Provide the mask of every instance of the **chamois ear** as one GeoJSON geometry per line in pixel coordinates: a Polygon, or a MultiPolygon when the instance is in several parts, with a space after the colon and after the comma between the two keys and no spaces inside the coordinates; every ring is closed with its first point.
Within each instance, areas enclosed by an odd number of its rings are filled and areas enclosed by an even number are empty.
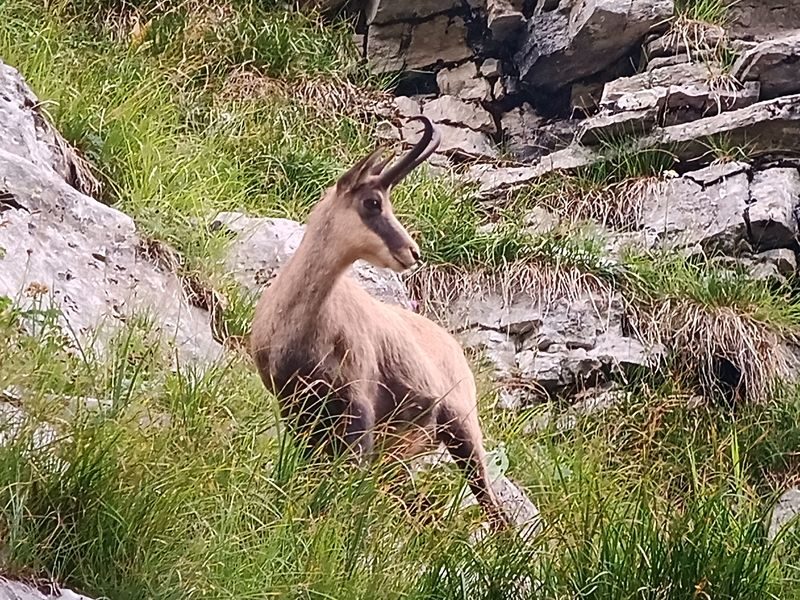
{"type": "Polygon", "coordinates": [[[356,187],[367,175],[373,174],[380,157],[384,151],[384,147],[380,146],[372,152],[361,159],[339,178],[336,185],[338,193],[344,193],[356,187]]]}

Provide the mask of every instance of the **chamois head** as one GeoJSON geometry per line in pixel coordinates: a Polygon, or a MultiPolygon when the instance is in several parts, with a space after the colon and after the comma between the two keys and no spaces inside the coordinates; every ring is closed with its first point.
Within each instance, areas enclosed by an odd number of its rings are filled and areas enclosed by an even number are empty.
{"type": "Polygon", "coordinates": [[[378,267],[387,268],[400,272],[412,267],[419,259],[419,247],[394,215],[390,199],[391,189],[432,154],[439,145],[440,137],[427,117],[413,117],[424,122],[424,131],[418,143],[393,164],[389,165],[392,157],[382,159],[383,148],[379,148],[359,161],[340,178],[323,201],[324,208],[311,217],[323,219],[328,222],[319,224],[333,231],[339,250],[348,262],[362,259],[378,267]]]}

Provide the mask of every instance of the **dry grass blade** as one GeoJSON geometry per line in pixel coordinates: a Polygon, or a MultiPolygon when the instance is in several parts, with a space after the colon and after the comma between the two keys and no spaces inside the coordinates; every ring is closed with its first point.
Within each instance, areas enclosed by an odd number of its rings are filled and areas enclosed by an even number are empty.
{"type": "Polygon", "coordinates": [[[576,178],[562,178],[556,187],[537,196],[537,204],[557,214],[561,219],[574,224],[594,221],[605,227],[619,231],[631,231],[640,227],[643,205],[653,189],[661,180],[656,177],[630,179],[603,187],[585,184],[576,178]]]}
{"type": "Polygon", "coordinates": [[[262,100],[279,98],[285,101],[302,104],[314,115],[321,118],[329,118],[333,116],[345,116],[361,121],[369,121],[374,114],[391,109],[392,105],[390,94],[384,92],[367,90],[343,79],[327,77],[311,77],[303,76],[291,81],[273,78],[242,67],[229,75],[218,95],[218,100],[224,102],[253,99],[262,100]]]}
{"type": "Polygon", "coordinates": [[[646,309],[639,320],[644,338],[651,344],[660,343],[672,350],[675,375],[696,379],[705,393],[712,393],[719,388],[719,360],[728,361],[740,370],[737,394],[747,400],[755,402],[766,400],[773,384],[780,380],[792,380],[798,366],[798,361],[791,351],[791,345],[798,343],[794,335],[780,332],[771,326],[755,320],[729,307],[705,308],[686,300],[667,299],[646,309]]]}
{"type": "Polygon", "coordinates": [[[412,297],[418,304],[423,313],[444,321],[450,307],[460,300],[479,300],[489,295],[499,295],[504,304],[510,304],[514,297],[523,296],[530,299],[531,304],[547,307],[559,300],[566,299],[571,302],[590,294],[608,298],[613,294],[608,284],[594,275],[572,267],[558,267],[543,263],[514,263],[500,270],[469,270],[460,267],[445,265],[427,266],[417,270],[406,277],[406,284],[412,297]]]}

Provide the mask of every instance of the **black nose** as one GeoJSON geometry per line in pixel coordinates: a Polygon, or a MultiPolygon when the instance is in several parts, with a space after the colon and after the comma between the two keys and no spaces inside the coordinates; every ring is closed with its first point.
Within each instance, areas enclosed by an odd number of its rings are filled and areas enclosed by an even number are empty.
{"type": "Polygon", "coordinates": [[[410,251],[412,256],[415,261],[419,261],[420,259],[420,255],[418,251],[416,249],[412,248],[411,249],[410,251]]]}

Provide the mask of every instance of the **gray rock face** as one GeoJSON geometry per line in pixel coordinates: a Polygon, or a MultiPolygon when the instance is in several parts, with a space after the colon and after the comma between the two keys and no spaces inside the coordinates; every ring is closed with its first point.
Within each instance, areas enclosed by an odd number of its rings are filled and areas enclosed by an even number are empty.
{"type": "Polygon", "coordinates": [[[673,148],[677,159],[687,161],[708,155],[707,140],[715,136],[724,137],[731,147],[739,146],[746,147],[753,152],[771,152],[778,148],[790,152],[797,149],[800,144],[800,93],[767,101],[759,102],[744,108],[701,119],[688,123],[660,128],[639,141],[640,147],[654,147],[673,148]]]}
{"type": "Polygon", "coordinates": [[[761,41],[781,36],[793,30],[800,30],[800,5],[794,0],[740,0],[736,2],[728,2],[729,21],[728,28],[731,38],[761,41]]]}
{"type": "Polygon", "coordinates": [[[524,26],[525,20],[522,10],[522,2],[519,0],[486,0],[487,8],[487,16],[488,26],[495,41],[506,41],[517,36],[524,26]]]}
{"type": "Polygon", "coordinates": [[[642,39],[647,32],[673,15],[673,0],[590,0],[583,2],[577,2],[551,12],[540,12],[529,21],[527,38],[516,57],[521,79],[527,86],[548,90],[556,90],[572,82],[599,72],[611,65],[642,39]]]}
{"type": "Polygon", "coordinates": [[[464,346],[483,355],[494,367],[495,377],[502,381],[519,381],[548,393],[564,389],[614,378],[617,374],[631,368],[654,368],[660,357],[661,349],[646,349],[641,342],[624,331],[622,305],[616,300],[610,300],[587,292],[576,299],[562,298],[543,304],[521,293],[505,300],[500,294],[489,294],[478,298],[458,299],[448,308],[451,326],[462,331],[459,337],[464,346]]]}
{"type": "Polygon", "coordinates": [[[780,530],[794,521],[795,522],[798,515],[800,515],[800,488],[795,488],[789,490],[782,495],[773,510],[768,535],[770,539],[774,539],[780,530]]]}
{"type": "MultiPolygon", "coordinates": [[[[226,266],[240,285],[253,294],[258,294],[274,277],[281,266],[294,254],[302,239],[305,226],[292,220],[250,217],[241,213],[224,212],[217,215],[211,224],[211,228],[224,230],[236,236],[228,247],[226,266]]],[[[377,268],[363,261],[358,261],[350,273],[367,291],[380,300],[408,308],[412,305],[404,286],[397,275],[390,270],[377,268]]]]}
{"type": "Polygon", "coordinates": [[[800,92],[800,31],[790,35],[786,35],[772,40],[767,40],[744,52],[733,66],[733,74],[741,81],[756,81],[760,83],[762,98],[767,99],[800,92]]]}
{"type": "Polygon", "coordinates": [[[795,241],[798,231],[797,212],[800,207],[800,174],[795,168],[775,168],[759,172],[754,174],[750,190],[750,204],[746,211],[746,219],[749,225],[750,237],[754,247],[760,251],[788,248],[795,241]]]}
{"type": "Polygon", "coordinates": [[[371,25],[367,40],[367,55],[373,71],[377,73],[387,73],[431,67],[439,63],[446,64],[465,61],[473,55],[467,44],[467,31],[463,18],[441,15],[420,23],[403,22],[387,25],[371,25]]]}
{"type": "Polygon", "coordinates": [[[468,128],[473,130],[491,134],[495,133],[496,127],[492,115],[487,111],[477,104],[465,101],[449,95],[444,95],[423,104],[422,113],[436,123],[468,128]]]}
{"type": "MultiPolygon", "coordinates": [[[[130,217],[79,192],[65,181],[65,155],[54,150],[51,135],[58,135],[51,129],[42,129],[43,116],[34,114],[30,99],[35,98],[13,69],[0,69],[0,97],[6,109],[0,111],[0,131],[8,132],[0,137],[0,251],[0,293],[28,307],[42,301],[60,309],[65,332],[89,347],[95,340],[100,351],[105,337],[134,313],[151,313],[164,338],[176,345],[181,360],[206,362],[219,358],[222,348],[213,338],[208,312],[189,303],[179,277],[144,258],[139,250],[143,244],[130,217]],[[9,106],[21,107],[22,111],[8,110],[9,106]],[[50,131],[50,135],[38,135],[37,131],[50,131]]],[[[56,141],[56,149],[65,143],[56,141]]]]}
{"type": "Polygon", "coordinates": [[[642,218],[649,240],[658,247],[672,249],[691,247],[697,245],[709,252],[719,251],[735,255],[747,246],[744,216],[749,200],[749,185],[746,165],[734,163],[709,167],[680,178],[663,181],[649,190],[643,207],[642,218]]]}
{"type": "Polygon", "coordinates": [[[37,108],[39,101],[17,70],[0,60],[0,142],[2,149],[27,161],[37,168],[54,170],[65,182],[80,192],[90,195],[99,191],[100,185],[88,170],[86,165],[77,155],[73,148],[68,145],[37,108]]]}
{"type": "Polygon", "coordinates": [[[491,87],[487,79],[479,75],[477,65],[471,61],[449,69],[443,69],[437,73],[436,79],[440,94],[454,96],[462,100],[471,100],[482,101],[489,100],[491,95],[491,87]]]}
{"type": "Polygon", "coordinates": [[[86,596],[80,595],[69,589],[60,588],[54,584],[48,585],[51,589],[46,593],[29,585],[3,578],[0,578],[0,600],[91,600],[86,596]]]}
{"type": "Polygon", "coordinates": [[[462,0],[417,0],[413,2],[398,2],[391,0],[367,0],[365,12],[368,23],[388,23],[396,21],[409,21],[423,19],[462,7],[462,0]]]}
{"type": "Polygon", "coordinates": [[[739,90],[717,90],[709,81],[709,71],[707,65],[687,62],[658,69],[651,70],[629,77],[616,79],[605,85],[600,102],[601,112],[583,122],[579,135],[580,142],[589,144],[596,143],[611,136],[645,134],[658,125],[672,125],[691,121],[710,115],[745,107],[758,101],[760,86],[759,82],[748,82],[739,90]]]}

